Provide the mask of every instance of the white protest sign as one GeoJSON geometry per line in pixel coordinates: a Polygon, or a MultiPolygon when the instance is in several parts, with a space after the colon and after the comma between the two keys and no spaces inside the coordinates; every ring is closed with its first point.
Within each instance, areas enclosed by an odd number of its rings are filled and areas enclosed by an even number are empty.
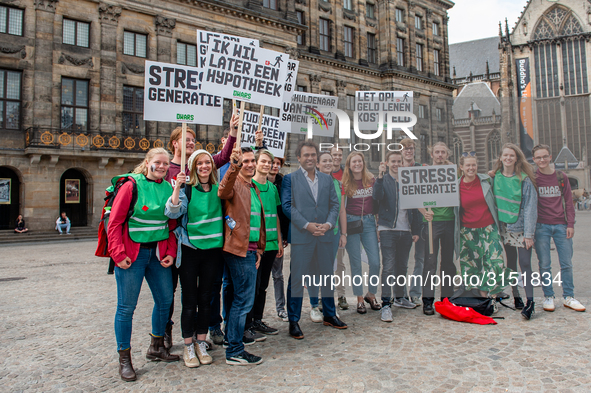
{"type": "Polygon", "coordinates": [[[288,61],[287,72],[284,87],[284,94],[283,101],[290,101],[293,94],[296,83],[297,75],[299,67],[299,61],[290,59],[288,61]]]}
{"type": "MultiPolygon", "coordinates": [[[[263,115],[263,121],[261,127],[262,131],[263,131],[265,144],[270,152],[276,157],[284,157],[287,140],[287,133],[283,131],[279,131],[279,118],[274,116],[267,115],[263,115]]],[[[241,147],[252,147],[256,146],[255,135],[258,126],[259,118],[259,113],[250,111],[244,111],[243,126],[241,136],[241,147]]]]}
{"type": "Polygon", "coordinates": [[[436,166],[428,166],[399,168],[399,186],[400,208],[405,209],[444,207],[452,207],[459,206],[459,189],[457,185],[457,167],[454,165],[438,165],[436,166]]]}
{"type": "Polygon", "coordinates": [[[298,134],[307,134],[308,120],[311,117],[313,125],[313,135],[332,137],[334,136],[334,132],[336,115],[332,112],[320,112],[315,108],[322,107],[338,108],[338,97],[308,93],[298,92],[294,92],[289,102],[284,102],[280,112],[280,120],[279,129],[298,134]]]}
{"type": "MultiPolygon", "coordinates": [[[[355,114],[359,122],[359,130],[370,130],[377,131],[379,124],[379,112],[404,112],[413,113],[413,91],[357,91],[355,98],[355,114]]],[[[397,116],[392,116],[392,123],[407,123],[411,121],[411,117],[397,116]]],[[[387,123],[387,119],[383,118],[384,125],[387,123]]]]}
{"type": "Polygon", "coordinates": [[[289,56],[287,54],[244,44],[240,42],[234,42],[211,37],[208,47],[206,61],[201,87],[203,91],[230,99],[234,98],[243,101],[273,107],[280,107],[284,93],[284,84],[286,80],[289,56]]]}
{"type": "Polygon", "coordinates": [[[182,122],[209,125],[223,125],[223,98],[199,91],[199,70],[193,67],[149,61],[145,61],[144,110],[144,120],[172,122],[182,122]]]}

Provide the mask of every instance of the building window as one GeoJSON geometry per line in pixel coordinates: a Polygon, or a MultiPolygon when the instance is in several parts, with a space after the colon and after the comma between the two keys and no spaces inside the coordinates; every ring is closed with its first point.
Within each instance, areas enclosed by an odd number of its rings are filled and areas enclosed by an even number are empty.
{"type": "Polygon", "coordinates": [[[443,119],[443,110],[440,108],[436,108],[436,117],[439,122],[441,122],[443,119]]]}
{"type": "Polygon", "coordinates": [[[346,26],[344,28],[344,46],[345,56],[348,57],[353,57],[353,28],[346,26]]]}
{"type": "Polygon", "coordinates": [[[187,44],[179,42],[177,42],[177,64],[184,65],[193,66],[197,66],[196,45],[187,44]]]}
{"type": "Polygon", "coordinates": [[[418,117],[422,119],[425,119],[427,117],[426,114],[426,105],[419,105],[418,117]]]}
{"type": "Polygon", "coordinates": [[[354,111],[355,109],[355,95],[347,95],[346,98],[346,109],[349,110],[354,111]]]}
{"type": "Polygon", "coordinates": [[[66,78],[62,78],[61,105],[61,130],[87,130],[88,114],[88,106],[89,82],[85,80],[79,80],[66,78]]]}
{"type": "Polygon", "coordinates": [[[145,134],[145,125],[143,119],[144,96],[144,92],[143,88],[132,87],[130,86],[123,86],[123,127],[125,133],[130,133],[145,134]]]}
{"type": "Polygon", "coordinates": [[[366,17],[371,18],[375,18],[375,5],[371,3],[366,3],[366,17]]]}
{"type": "Polygon", "coordinates": [[[440,68],[440,51],[436,49],[434,51],[433,49],[434,61],[434,73],[436,76],[440,76],[441,75],[440,68]]]}
{"type": "Polygon", "coordinates": [[[345,10],[352,10],[352,0],[343,0],[343,5],[345,10]]]}
{"type": "Polygon", "coordinates": [[[492,170],[494,164],[500,155],[501,151],[501,138],[500,134],[497,130],[493,130],[489,135],[487,143],[488,163],[488,170],[492,170]]]}
{"type": "Polygon", "coordinates": [[[439,24],[438,24],[434,22],[432,24],[432,31],[434,36],[439,36],[439,24]]]}
{"type": "Polygon", "coordinates": [[[565,41],[562,45],[562,57],[565,95],[586,94],[588,93],[588,85],[585,43],[585,39],[574,39],[565,41]]]}
{"type": "Polygon", "coordinates": [[[396,42],[397,64],[400,66],[405,66],[404,57],[404,39],[402,38],[397,38],[396,42]]]}
{"type": "MultiPolygon", "coordinates": [[[[298,45],[305,45],[305,33],[302,31],[297,37],[297,41],[298,45]]],[[[304,12],[300,11],[296,11],[297,19],[299,24],[304,25],[304,12]]]]}
{"type": "Polygon", "coordinates": [[[396,8],[396,11],[395,16],[396,22],[404,23],[404,10],[399,8],[396,8]]]}
{"type": "Polygon", "coordinates": [[[367,47],[368,59],[367,57],[368,62],[373,64],[377,63],[377,49],[376,38],[375,34],[369,33],[367,33],[367,47]]]}
{"type": "Polygon", "coordinates": [[[319,23],[320,45],[320,50],[326,51],[330,51],[330,44],[331,38],[330,33],[329,20],[321,18],[320,17],[319,23]]]}
{"type": "Polygon", "coordinates": [[[147,35],[125,31],[124,34],[124,43],[123,54],[128,55],[135,56],[145,58],[147,53],[147,35]]]}
{"type": "Polygon", "coordinates": [[[277,0],[263,0],[263,7],[268,8],[275,10],[277,10],[277,0]]]}
{"type": "MultiPolygon", "coordinates": [[[[424,134],[420,134],[419,136],[421,152],[421,162],[426,163],[427,163],[430,157],[429,158],[428,149],[428,144],[429,140],[428,139],[428,135],[424,134]]],[[[415,158],[416,156],[416,150],[415,152],[415,158]]]]}
{"type": "Polygon", "coordinates": [[[421,44],[416,44],[416,67],[418,71],[423,71],[423,45],[421,44]]]}
{"type": "Polygon", "coordinates": [[[422,18],[420,16],[416,15],[415,16],[415,28],[419,30],[422,30],[423,28],[422,18]]]}
{"type": "Polygon", "coordinates": [[[297,91],[300,92],[307,92],[307,86],[299,85],[297,85],[297,91]]]}
{"type": "Polygon", "coordinates": [[[267,115],[277,117],[279,117],[279,108],[275,108],[267,106],[265,106],[264,110],[264,114],[267,115]]]}
{"type": "Polygon", "coordinates": [[[89,47],[89,32],[90,24],[85,22],[81,22],[67,19],[63,19],[63,43],[65,44],[78,46],[83,47],[89,47]]]}
{"type": "Polygon", "coordinates": [[[22,9],[0,6],[0,33],[5,33],[13,35],[22,36],[23,34],[22,28],[23,26],[23,19],[24,13],[22,9]]]}
{"type": "Polygon", "coordinates": [[[325,90],[321,90],[321,94],[323,95],[332,96],[332,91],[325,90]]]}
{"type": "Polygon", "coordinates": [[[459,158],[461,157],[464,150],[463,148],[463,144],[462,140],[458,135],[454,133],[453,136],[453,140],[452,144],[453,150],[453,155],[450,159],[450,161],[454,162],[459,163],[459,158]]]}
{"type": "Polygon", "coordinates": [[[21,93],[21,73],[13,71],[0,70],[0,129],[19,129],[20,125],[21,93]]]}

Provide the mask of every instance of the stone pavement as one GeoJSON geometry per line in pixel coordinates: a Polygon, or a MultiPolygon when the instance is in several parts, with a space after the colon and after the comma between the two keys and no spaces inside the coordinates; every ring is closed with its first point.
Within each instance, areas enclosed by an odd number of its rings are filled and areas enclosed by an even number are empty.
{"type": "MultiPolygon", "coordinates": [[[[304,340],[296,341],[288,336],[288,325],[275,317],[272,288],[269,294],[266,322],[280,329],[278,336],[269,336],[265,342],[248,347],[249,351],[264,358],[264,364],[252,367],[227,366],[222,348],[213,350],[214,364],[193,369],[186,368],[182,362],[166,363],[147,362],[144,356],[149,343],[150,320],[152,301],[148,286],[144,285],[135,317],[132,341],[133,361],[139,377],[136,383],[121,382],[117,372],[117,357],[113,326],[116,303],[116,288],[114,276],[106,274],[108,260],[94,257],[95,242],[76,241],[57,244],[14,245],[0,248],[0,321],[1,325],[0,345],[3,350],[3,361],[0,370],[0,391],[12,392],[27,391],[50,392],[133,391],[260,392],[338,392],[443,391],[474,392],[572,391],[587,392],[591,390],[591,312],[578,313],[558,305],[554,313],[544,312],[541,307],[542,290],[536,287],[536,313],[530,322],[523,320],[519,313],[502,307],[498,315],[506,318],[494,326],[482,326],[445,320],[438,315],[426,317],[419,308],[414,310],[394,309],[394,323],[387,324],[379,321],[380,313],[368,309],[367,315],[359,315],[352,309],[340,312],[341,317],[350,328],[341,332],[309,321],[309,304],[305,302],[301,326],[306,336],[304,340]]],[[[589,255],[591,248],[591,212],[578,213],[574,255],[576,296],[587,306],[591,306],[589,255]]],[[[182,354],[180,327],[178,321],[174,331],[173,353],[182,354]]],[[[553,252],[553,273],[558,272],[557,255],[553,252]]],[[[180,312],[180,298],[177,291],[176,302],[178,319],[180,312]]],[[[350,294],[348,303],[354,303],[354,297],[350,294]]]]}

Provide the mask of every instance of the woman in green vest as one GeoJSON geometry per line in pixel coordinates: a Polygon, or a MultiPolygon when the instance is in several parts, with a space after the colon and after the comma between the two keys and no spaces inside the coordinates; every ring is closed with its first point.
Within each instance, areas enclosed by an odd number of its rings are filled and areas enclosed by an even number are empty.
{"type": "Polygon", "coordinates": [[[221,200],[218,196],[218,187],[214,170],[215,166],[211,154],[204,150],[197,150],[188,159],[189,181],[182,171],[178,173],[174,191],[166,205],[166,215],[171,218],[181,218],[181,225],[176,228],[175,233],[179,242],[177,261],[182,294],[181,328],[185,346],[183,358],[186,366],[191,368],[212,363],[212,357],[207,353],[208,345],[206,341],[211,311],[212,286],[217,276],[221,276],[223,265],[222,249],[223,243],[223,220],[221,200]]]}
{"type": "Polygon", "coordinates": [[[120,359],[119,372],[122,379],[126,381],[134,381],[137,377],[132,366],[130,344],[132,329],[132,320],[144,278],[150,287],[154,301],[152,320],[151,344],[146,354],[148,360],[179,361],[179,355],[171,355],[164,345],[164,333],[173,296],[171,266],[177,253],[175,237],[169,230],[169,219],[164,213],[166,202],[172,193],[172,185],[163,180],[169,167],[169,153],[160,147],[149,151],[141,164],[136,167],[133,173],[115,177],[112,181],[113,185],[121,178],[129,179],[119,189],[113,201],[107,228],[108,250],[115,263],[115,276],[117,284],[117,309],[115,319],[115,331],[120,359]],[[130,210],[132,214],[128,217],[130,210]]]}
{"type": "MultiPolygon", "coordinates": [[[[335,258],[339,247],[344,248],[347,242],[346,231],[347,220],[346,211],[342,202],[342,190],[340,181],[333,178],[334,186],[339,200],[340,206],[339,218],[333,230],[335,235],[338,235],[340,230],[340,236],[334,236],[333,253],[333,259],[335,258]]],[[[311,309],[311,320],[318,323],[323,322],[323,315],[322,311],[319,307],[320,303],[318,298],[319,292],[318,287],[313,286],[308,286],[308,292],[310,297],[311,309]]],[[[330,152],[321,152],[318,158],[317,168],[321,172],[332,176],[333,168],[333,159],[330,152]]]]}
{"type": "Polygon", "coordinates": [[[537,219],[537,195],[534,172],[520,148],[514,144],[508,143],[503,146],[501,154],[495,165],[494,191],[500,226],[501,237],[503,241],[507,258],[507,267],[517,273],[516,262],[518,258],[522,274],[513,273],[511,282],[516,308],[522,309],[522,316],[529,321],[534,311],[532,277],[531,258],[537,219]],[[522,279],[527,298],[527,304],[523,305],[517,286],[518,277],[522,279]]]}

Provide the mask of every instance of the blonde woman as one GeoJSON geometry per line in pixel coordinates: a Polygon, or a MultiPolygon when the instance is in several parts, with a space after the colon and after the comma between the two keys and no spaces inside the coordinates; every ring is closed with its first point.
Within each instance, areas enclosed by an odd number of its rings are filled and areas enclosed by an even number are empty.
{"type": "Polygon", "coordinates": [[[373,175],[367,170],[364,155],[358,152],[353,152],[347,157],[343,177],[343,192],[346,198],[347,227],[350,232],[347,236],[346,249],[349,256],[353,283],[353,291],[357,298],[357,312],[363,314],[367,313],[364,301],[368,303],[373,310],[381,310],[381,305],[376,299],[377,287],[380,271],[380,262],[377,232],[374,214],[373,186],[375,182],[373,175]],[[363,297],[363,288],[361,258],[361,246],[362,244],[368,257],[369,267],[368,291],[363,297]],[[363,229],[352,230],[352,225],[357,228],[361,225],[363,229]]]}
{"type": "Polygon", "coordinates": [[[170,354],[164,345],[164,333],[173,296],[171,269],[177,250],[174,234],[169,230],[169,220],[164,213],[165,205],[173,190],[171,184],[163,180],[169,168],[169,153],[160,147],[149,151],[141,164],[136,167],[133,173],[115,177],[112,181],[113,185],[122,178],[130,179],[120,187],[112,205],[107,232],[110,255],[115,263],[115,276],[117,284],[117,309],[115,319],[115,331],[120,359],[119,371],[122,379],[126,381],[135,381],[137,377],[132,365],[130,345],[132,330],[132,320],[144,278],[150,288],[154,301],[152,324],[151,343],[146,355],[149,360],[178,361],[180,356],[170,354]],[[133,207],[134,189],[137,198],[133,207]],[[130,207],[133,213],[127,218],[130,207]]]}
{"type": "Polygon", "coordinates": [[[521,314],[525,319],[529,320],[534,312],[533,289],[531,282],[532,269],[531,264],[531,259],[538,212],[537,201],[538,197],[535,185],[535,178],[533,170],[519,147],[510,143],[503,145],[501,154],[495,165],[494,191],[498,213],[498,218],[501,223],[501,234],[507,258],[507,267],[513,271],[517,271],[516,261],[519,260],[527,302],[524,306],[514,279],[511,283],[515,302],[515,307],[522,310],[521,314]]]}

